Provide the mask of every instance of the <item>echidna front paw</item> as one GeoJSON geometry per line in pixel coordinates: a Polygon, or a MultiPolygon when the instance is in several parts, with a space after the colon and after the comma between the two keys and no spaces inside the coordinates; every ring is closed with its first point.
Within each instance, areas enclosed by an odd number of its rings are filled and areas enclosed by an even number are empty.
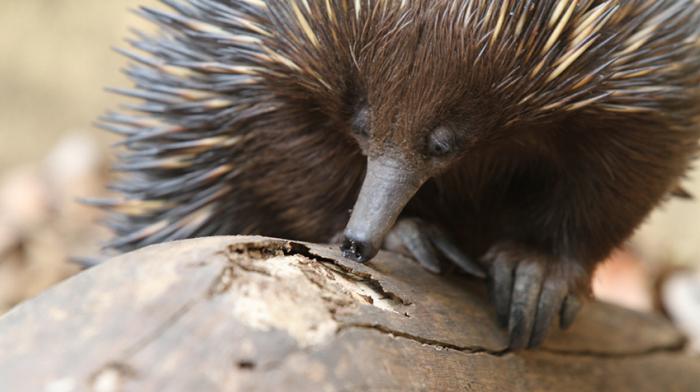
{"type": "Polygon", "coordinates": [[[558,317],[560,326],[565,329],[572,323],[581,306],[579,297],[580,287],[586,285],[588,277],[578,265],[554,259],[516,244],[508,243],[495,246],[482,258],[491,265],[490,270],[492,294],[499,323],[508,330],[510,337],[510,349],[532,348],[540,345],[553,321],[558,317]]]}
{"type": "Polygon", "coordinates": [[[405,254],[415,259],[422,267],[431,272],[436,273],[441,273],[441,262],[442,257],[454,263],[466,272],[477,277],[485,278],[486,274],[480,265],[469,257],[458,247],[444,230],[437,226],[416,218],[401,218],[386,237],[384,244],[385,249],[405,254]]]}

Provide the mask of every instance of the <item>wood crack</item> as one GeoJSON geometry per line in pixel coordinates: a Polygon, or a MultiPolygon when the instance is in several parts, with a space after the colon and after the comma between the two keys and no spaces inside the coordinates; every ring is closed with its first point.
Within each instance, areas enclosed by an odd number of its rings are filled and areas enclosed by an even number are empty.
{"type": "Polygon", "coordinates": [[[431,339],[397,330],[392,329],[380,324],[366,323],[345,323],[340,325],[337,333],[350,329],[363,329],[376,331],[386,335],[408,339],[420,344],[431,346],[439,350],[446,349],[457,351],[468,354],[486,354],[499,357],[509,354],[511,351],[507,349],[501,350],[494,350],[476,346],[461,346],[439,340],[431,339]]]}
{"type": "MultiPolygon", "coordinates": [[[[339,326],[338,333],[351,329],[360,329],[371,330],[394,337],[398,337],[410,340],[423,345],[431,346],[439,350],[447,349],[467,354],[485,354],[500,357],[516,352],[510,349],[498,350],[494,350],[476,346],[462,346],[451,343],[424,337],[389,328],[381,324],[365,323],[346,323],[339,326]]],[[[682,352],[685,347],[685,342],[682,341],[677,344],[668,346],[652,347],[647,349],[634,352],[614,353],[608,353],[583,350],[579,351],[573,350],[565,350],[553,349],[542,347],[535,350],[555,355],[578,357],[583,357],[617,359],[636,358],[663,353],[675,353],[682,352]]]]}

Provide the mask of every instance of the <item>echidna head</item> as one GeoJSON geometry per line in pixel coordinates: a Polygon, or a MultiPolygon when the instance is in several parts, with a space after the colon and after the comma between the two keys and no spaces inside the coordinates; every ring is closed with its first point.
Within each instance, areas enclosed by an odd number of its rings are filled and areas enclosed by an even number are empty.
{"type": "Polygon", "coordinates": [[[460,133],[445,126],[438,126],[426,135],[424,143],[419,150],[406,150],[392,146],[383,145],[378,148],[368,142],[370,151],[364,182],[344,233],[345,238],[342,247],[345,256],[360,261],[366,261],[376,255],[387,233],[394,224],[404,207],[423,184],[427,180],[453,164],[461,154],[464,145],[460,133]],[[372,153],[375,149],[383,152],[372,153]]]}
{"type": "MultiPolygon", "coordinates": [[[[495,108],[505,105],[501,97],[490,91],[490,76],[480,72],[481,67],[473,67],[477,49],[465,47],[465,41],[439,25],[414,17],[413,24],[385,40],[381,48],[370,47],[368,55],[360,57],[357,62],[358,103],[350,120],[350,132],[368,159],[364,182],[345,230],[342,248],[346,257],[361,261],[369,260],[377,253],[385,237],[408,202],[426,181],[455,166],[479,146],[502,137],[504,120],[495,108]]],[[[492,57],[481,61],[494,61],[492,57]]]]}
{"type": "MultiPolygon", "coordinates": [[[[447,83],[431,73],[436,69],[435,64],[423,64],[427,72],[422,72],[413,80],[402,78],[404,93],[389,97],[383,94],[369,99],[356,110],[351,121],[351,133],[367,158],[367,168],[364,181],[345,232],[343,250],[346,256],[359,261],[366,261],[374,256],[404,207],[425,182],[454,166],[478,146],[489,140],[496,139],[499,133],[498,117],[487,109],[486,94],[481,99],[473,97],[466,88],[458,83],[447,83]]],[[[387,84],[383,82],[381,89],[387,88],[387,84]]]]}

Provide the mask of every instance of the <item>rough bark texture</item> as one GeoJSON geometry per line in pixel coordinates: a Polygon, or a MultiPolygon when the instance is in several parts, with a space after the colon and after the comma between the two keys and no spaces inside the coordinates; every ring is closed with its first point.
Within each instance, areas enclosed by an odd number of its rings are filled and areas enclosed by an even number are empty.
{"type": "Polygon", "coordinates": [[[683,354],[684,338],[664,320],[599,303],[587,305],[570,331],[554,333],[540,350],[515,353],[508,352],[505,334],[496,327],[491,305],[486,300],[482,283],[468,278],[431,276],[405,257],[384,253],[365,266],[343,260],[334,247],[305,244],[259,237],[215,237],[158,245],[124,255],[77,276],[11,311],[0,320],[0,391],[87,391],[348,390],[602,391],[697,391],[700,384],[700,360],[683,354]]]}

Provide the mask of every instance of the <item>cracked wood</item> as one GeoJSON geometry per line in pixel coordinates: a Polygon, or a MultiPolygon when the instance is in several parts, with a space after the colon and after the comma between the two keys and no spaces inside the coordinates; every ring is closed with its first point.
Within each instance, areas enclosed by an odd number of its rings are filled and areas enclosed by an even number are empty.
{"type": "Polygon", "coordinates": [[[700,361],[683,355],[684,338],[664,320],[602,304],[590,304],[570,331],[553,334],[540,351],[508,353],[506,335],[496,327],[491,306],[485,298],[482,282],[460,276],[432,276],[404,257],[384,253],[367,266],[344,261],[333,247],[254,237],[215,237],[158,245],[119,257],[74,278],[6,314],[0,321],[0,390],[123,391],[164,390],[174,391],[259,390],[346,390],[361,389],[416,390],[628,390],[632,391],[691,390],[700,384],[700,361]]]}

